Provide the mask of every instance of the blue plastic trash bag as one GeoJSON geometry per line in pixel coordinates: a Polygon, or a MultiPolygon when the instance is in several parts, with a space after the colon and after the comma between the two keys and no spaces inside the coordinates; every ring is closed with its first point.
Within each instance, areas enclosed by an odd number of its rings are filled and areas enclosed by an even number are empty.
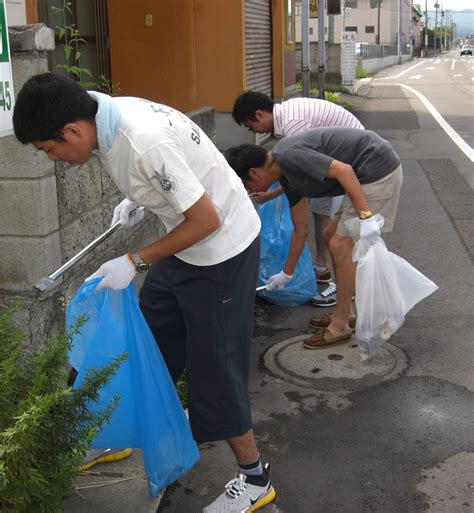
{"type": "MultiPolygon", "coordinates": [[[[258,210],[262,225],[261,232],[261,249],[258,285],[263,286],[269,278],[283,269],[288,253],[293,226],[287,196],[283,194],[278,197],[261,205],[258,210]]],[[[299,259],[292,278],[284,288],[270,291],[264,289],[256,293],[274,304],[282,306],[296,306],[306,303],[318,293],[311,255],[306,245],[299,259]]]]}
{"type": "Polygon", "coordinates": [[[80,333],[74,336],[69,362],[79,372],[73,387],[80,385],[88,369],[107,365],[116,357],[125,352],[129,355],[109,384],[101,390],[99,402],[89,404],[92,411],[102,411],[116,395],[120,395],[120,402],[110,421],[94,439],[92,446],[96,448],[120,448],[129,447],[142,449],[149,489],[152,496],[187,472],[199,458],[197,447],[192,437],[189,424],[166,366],[152,334],[139,308],[135,288],[132,283],[126,290],[115,291],[107,289],[95,290],[100,278],[82,284],[68,306],[66,313],[66,324],[68,328],[74,325],[78,316],[83,315],[86,319],[80,333]]]}

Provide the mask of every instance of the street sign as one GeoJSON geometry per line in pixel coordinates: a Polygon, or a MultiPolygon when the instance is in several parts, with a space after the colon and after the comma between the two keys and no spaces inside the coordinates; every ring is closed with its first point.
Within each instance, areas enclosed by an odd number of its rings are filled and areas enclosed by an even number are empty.
{"type": "Polygon", "coordinates": [[[13,85],[10,54],[5,0],[0,0],[0,137],[13,134],[13,126],[12,119],[14,102],[13,89],[13,85]]]}
{"type": "Polygon", "coordinates": [[[355,55],[356,33],[349,31],[342,32],[341,49],[341,65],[342,85],[345,87],[353,88],[355,84],[355,55]]]}

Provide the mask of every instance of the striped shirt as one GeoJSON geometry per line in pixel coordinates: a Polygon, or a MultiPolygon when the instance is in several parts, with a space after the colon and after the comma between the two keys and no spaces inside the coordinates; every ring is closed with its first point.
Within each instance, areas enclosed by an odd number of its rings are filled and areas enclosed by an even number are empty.
{"type": "Polygon", "coordinates": [[[343,127],[364,129],[364,126],[359,122],[355,116],[341,106],[325,100],[304,97],[302,98],[296,98],[285,101],[280,104],[275,104],[273,108],[274,134],[285,137],[301,133],[313,128],[330,127],[343,127]]]}

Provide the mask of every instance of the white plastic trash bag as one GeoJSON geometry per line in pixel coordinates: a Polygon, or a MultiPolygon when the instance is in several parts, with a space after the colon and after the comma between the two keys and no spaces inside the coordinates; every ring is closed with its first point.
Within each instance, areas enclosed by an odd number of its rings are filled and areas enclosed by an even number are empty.
{"type": "MultiPolygon", "coordinates": [[[[438,289],[438,286],[403,259],[389,251],[381,237],[367,251],[359,241],[360,221],[357,217],[344,222],[351,236],[356,243],[353,252],[353,261],[357,262],[356,277],[356,300],[357,318],[355,335],[361,351],[363,360],[373,356],[383,342],[388,340],[404,323],[405,315],[420,301],[438,289]]],[[[376,214],[375,218],[381,229],[384,222],[382,215],[376,214]]]]}

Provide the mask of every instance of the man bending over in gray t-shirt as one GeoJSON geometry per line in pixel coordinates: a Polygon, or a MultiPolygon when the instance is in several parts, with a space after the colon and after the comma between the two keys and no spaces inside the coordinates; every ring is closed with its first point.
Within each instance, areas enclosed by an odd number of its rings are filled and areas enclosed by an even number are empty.
{"type": "Polygon", "coordinates": [[[352,299],[355,289],[355,273],[356,265],[352,260],[352,251],[354,244],[344,224],[347,219],[358,216],[360,220],[360,239],[365,246],[371,246],[380,234],[380,230],[372,214],[380,213],[385,221],[382,231],[392,231],[402,183],[402,170],[399,157],[388,142],[373,132],[349,128],[319,128],[281,140],[268,152],[260,146],[246,144],[229,149],[226,153],[226,158],[243,182],[246,189],[252,192],[266,191],[274,182],[279,181],[288,197],[294,229],[286,262],[281,272],[269,278],[268,283],[277,287],[283,287],[291,278],[306,241],[308,233],[308,213],[307,198],[332,197],[344,194],[344,201],[337,215],[338,222],[336,231],[328,241],[338,284],[338,300],[335,313],[310,320],[311,327],[319,328],[313,336],[305,340],[304,347],[311,349],[327,348],[350,340],[355,319],[352,309],[352,299]]]}

